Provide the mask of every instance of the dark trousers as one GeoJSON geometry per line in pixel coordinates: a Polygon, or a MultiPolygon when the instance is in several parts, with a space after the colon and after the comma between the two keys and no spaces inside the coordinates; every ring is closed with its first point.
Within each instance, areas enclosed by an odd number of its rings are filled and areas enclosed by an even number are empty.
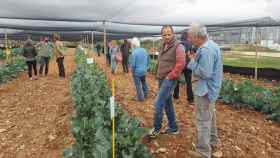
{"type": "Polygon", "coordinates": [[[27,61],[26,63],[28,67],[28,75],[30,79],[32,76],[32,68],[33,68],[35,76],[37,75],[37,69],[36,60],[32,60],[34,61],[27,61]]]}
{"type": "MultiPolygon", "coordinates": [[[[192,71],[188,69],[185,69],[183,72],[185,78],[186,84],[187,99],[189,102],[193,102],[193,97],[192,84],[191,80],[192,76],[192,71]]],[[[179,99],[179,88],[180,90],[179,85],[180,87],[179,82],[177,82],[177,84],[174,90],[174,92],[173,96],[175,99],[179,99]]]]}
{"type": "Polygon", "coordinates": [[[100,50],[97,50],[97,53],[99,57],[100,55],[100,50]]]}
{"type": "Polygon", "coordinates": [[[64,79],[65,75],[64,62],[63,64],[64,60],[64,57],[58,57],[56,60],[58,67],[59,73],[59,77],[63,77],[64,79]]]}
{"type": "Polygon", "coordinates": [[[111,65],[111,56],[108,52],[106,55],[106,61],[107,65],[111,65]]]}
{"type": "Polygon", "coordinates": [[[128,65],[128,55],[123,55],[122,63],[123,69],[124,72],[127,73],[129,72],[128,65]]]}
{"type": "Polygon", "coordinates": [[[45,75],[49,74],[48,73],[49,61],[50,57],[41,57],[41,61],[40,65],[39,74],[42,74],[43,72],[44,66],[45,68],[45,75]]]}

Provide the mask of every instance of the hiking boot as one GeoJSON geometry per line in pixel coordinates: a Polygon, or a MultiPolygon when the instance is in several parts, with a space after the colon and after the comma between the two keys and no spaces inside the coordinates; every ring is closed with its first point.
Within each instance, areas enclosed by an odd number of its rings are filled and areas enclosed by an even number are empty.
{"type": "Polygon", "coordinates": [[[158,131],[154,128],[150,131],[149,136],[151,138],[156,138],[160,133],[160,131],[158,131]]]}
{"type": "Polygon", "coordinates": [[[170,134],[175,135],[179,134],[179,132],[176,128],[176,130],[173,130],[169,128],[167,129],[163,132],[161,133],[164,134],[170,134]]]}
{"type": "Polygon", "coordinates": [[[188,100],[188,104],[192,106],[194,105],[194,101],[192,100],[188,100]]]}
{"type": "Polygon", "coordinates": [[[218,146],[211,146],[212,148],[212,157],[215,158],[221,158],[223,154],[222,153],[222,152],[219,148],[218,146]]]}

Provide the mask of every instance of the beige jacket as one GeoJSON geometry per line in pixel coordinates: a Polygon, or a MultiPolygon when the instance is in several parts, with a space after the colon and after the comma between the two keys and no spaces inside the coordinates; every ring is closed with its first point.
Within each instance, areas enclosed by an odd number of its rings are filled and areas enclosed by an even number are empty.
{"type": "Polygon", "coordinates": [[[63,51],[63,43],[61,41],[57,41],[55,42],[54,43],[54,47],[53,51],[54,55],[56,58],[63,57],[64,56],[63,51]]]}

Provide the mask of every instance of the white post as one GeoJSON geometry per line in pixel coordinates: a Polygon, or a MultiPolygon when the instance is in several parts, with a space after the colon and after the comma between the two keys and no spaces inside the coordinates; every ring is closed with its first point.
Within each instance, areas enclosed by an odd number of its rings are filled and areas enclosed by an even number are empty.
{"type": "Polygon", "coordinates": [[[5,28],[5,49],[9,48],[8,47],[8,45],[7,32],[5,28]]]}
{"type": "Polygon", "coordinates": [[[86,34],[84,37],[84,46],[86,49],[86,34]]]}
{"type": "Polygon", "coordinates": [[[89,47],[89,39],[87,34],[87,47],[89,47]]]}
{"type": "Polygon", "coordinates": [[[252,30],[251,38],[251,42],[254,43],[256,42],[256,27],[253,27],[252,30]]]}
{"type": "Polygon", "coordinates": [[[153,42],[152,48],[153,52],[153,60],[155,60],[155,45],[154,47],[155,44],[154,37],[152,38],[153,42]]]}
{"type": "Polygon", "coordinates": [[[255,26],[253,34],[254,33],[255,34],[255,38],[254,42],[255,40],[254,46],[255,44],[255,80],[257,80],[258,76],[258,51],[257,46],[258,48],[257,43],[257,36],[258,38],[256,28],[255,26]]]}
{"type": "Polygon", "coordinates": [[[85,37],[85,46],[87,49],[87,34],[85,37]]]}
{"type": "Polygon", "coordinates": [[[280,37],[279,39],[280,35],[279,37],[280,30],[279,32],[280,28],[279,26],[277,27],[276,28],[277,42],[275,42],[279,44],[280,42],[280,37]]]}
{"type": "Polygon", "coordinates": [[[6,59],[8,59],[8,38],[7,31],[5,28],[5,51],[6,59]]]}
{"type": "Polygon", "coordinates": [[[84,42],[85,42],[84,35],[82,37],[82,47],[85,47],[84,42]]]}
{"type": "Polygon", "coordinates": [[[106,65],[107,63],[107,59],[106,61],[107,55],[106,57],[107,53],[107,45],[106,32],[106,28],[105,21],[103,21],[103,42],[104,50],[106,65]]]}
{"type": "Polygon", "coordinates": [[[93,38],[94,35],[92,30],[91,35],[91,40],[92,44],[91,42],[92,46],[92,53],[94,50],[94,45],[93,40],[94,36],[93,38]]]}
{"type": "Polygon", "coordinates": [[[255,54],[255,80],[257,80],[258,76],[258,53],[257,46],[256,44],[255,51],[256,51],[255,54]]]}

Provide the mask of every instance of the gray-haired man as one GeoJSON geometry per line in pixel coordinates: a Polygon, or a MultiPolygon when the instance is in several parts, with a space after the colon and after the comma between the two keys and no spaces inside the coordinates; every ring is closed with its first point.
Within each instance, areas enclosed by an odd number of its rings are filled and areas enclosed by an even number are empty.
{"type": "Polygon", "coordinates": [[[198,24],[192,24],[188,32],[191,43],[198,48],[196,54],[188,54],[191,60],[188,65],[188,68],[192,70],[193,74],[192,82],[194,91],[195,111],[195,115],[197,131],[198,140],[196,148],[196,151],[189,151],[189,154],[193,157],[211,158],[211,156],[220,157],[222,153],[214,150],[220,143],[218,136],[216,124],[216,115],[215,102],[218,97],[222,83],[223,77],[223,67],[221,54],[219,46],[214,42],[208,38],[207,30],[205,26],[198,24]]]}

